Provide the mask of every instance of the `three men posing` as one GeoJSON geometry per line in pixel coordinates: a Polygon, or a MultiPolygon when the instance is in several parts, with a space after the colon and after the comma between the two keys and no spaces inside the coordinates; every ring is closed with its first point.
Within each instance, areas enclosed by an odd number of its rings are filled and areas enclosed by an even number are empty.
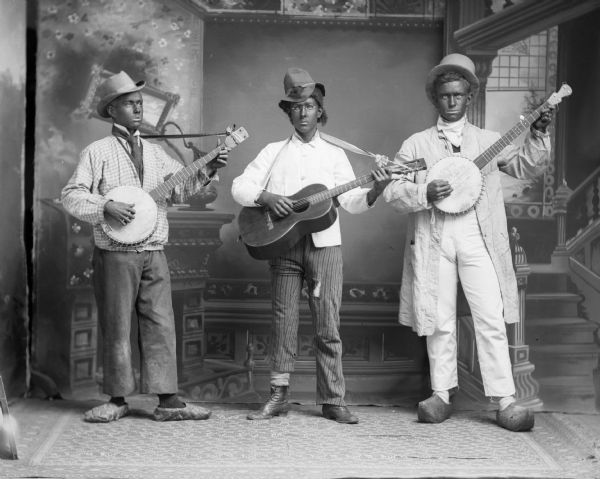
{"type": "MultiPolygon", "coordinates": [[[[527,430],[534,426],[532,412],[516,406],[505,324],[518,321],[517,292],[510,254],[499,171],[521,178],[538,175],[549,159],[550,145],[546,128],[552,116],[545,112],[528,134],[523,148],[509,147],[483,171],[487,187],[474,209],[461,216],[446,216],[433,209],[433,203],[450,195],[453,190],[447,181],[437,180],[425,184],[426,172],[394,179],[382,167],[372,172],[375,182],[371,189],[357,188],[336,198],[350,214],[366,211],[381,193],[388,204],[409,216],[400,305],[400,322],[427,337],[433,395],[419,404],[418,417],[423,422],[441,422],[451,415],[451,394],[458,385],[456,366],[456,289],[459,278],[471,307],[484,386],[486,395],[499,398],[498,424],[512,430],[527,430]]],[[[339,327],[339,312],[342,289],[342,263],[339,219],[324,230],[306,235],[288,251],[270,260],[273,318],[270,350],[271,396],[259,411],[248,414],[248,420],[267,419],[288,413],[290,374],[294,368],[299,320],[299,302],[304,280],[307,284],[314,330],[317,371],[317,403],[322,405],[323,416],[341,423],[357,424],[358,420],[346,407],[339,327]]],[[[308,184],[319,183],[331,188],[354,180],[354,174],[344,151],[322,139],[317,128],[328,120],[324,105],[325,88],[302,69],[290,68],[284,77],[284,96],[280,103],[294,130],[288,139],[267,145],[232,184],[232,196],[241,206],[266,208],[281,219],[293,212],[294,201],[289,197],[308,184]]],[[[458,155],[473,159],[499,138],[498,134],[475,127],[466,120],[466,110],[480,86],[472,62],[463,55],[451,54],[429,73],[425,91],[439,113],[438,124],[405,140],[395,159],[399,164],[422,157],[430,167],[443,157],[458,155]]],[[[111,138],[108,150],[95,154],[85,150],[77,171],[62,195],[68,211],[97,226],[104,216],[115,214],[125,221],[133,212],[122,204],[116,212],[99,197],[110,183],[100,183],[88,169],[121,151],[111,138]],[[79,211],[87,204],[93,212],[79,211]]],[[[225,156],[214,160],[206,177],[223,164],[225,156]]],[[[95,227],[96,246],[102,249],[104,239],[95,227]]],[[[132,296],[126,305],[131,309],[137,300],[132,296]]],[[[122,155],[119,162],[118,172],[127,158],[122,155]]],[[[154,147],[144,142],[144,147],[154,153],[154,147]]],[[[123,395],[131,390],[129,378],[123,395]]],[[[167,234],[157,244],[161,250],[167,234]]]]}

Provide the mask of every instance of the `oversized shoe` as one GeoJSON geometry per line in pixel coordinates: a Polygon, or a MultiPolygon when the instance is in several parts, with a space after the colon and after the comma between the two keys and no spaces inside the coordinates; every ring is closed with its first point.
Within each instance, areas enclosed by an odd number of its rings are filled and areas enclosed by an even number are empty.
{"type": "Polygon", "coordinates": [[[85,412],[83,417],[84,421],[94,423],[106,423],[118,420],[123,417],[129,414],[129,408],[126,403],[120,406],[111,402],[107,402],[91,409],[85,412]]]}
{"type": "Polygon", "coordinates": [[[259,411],[250,413],[246,416],[248,420],[267,420],[277,416],[285,416],[289,413],[290,406],[288,402],[289,394],[289,386],[271,386],[270,395],[269,399],[259,411]]]}
{"type": "Polygon", "coordinates": [[[170,421],[193,420],[204,420],[209,418],[211,414],[211,411],[198,405],[187,404],[182,408],[164,408],[158,407],[154,410],[153,417],[155,421],[170,421]]]}
{"type": "Polygon", "coordinates": [[[535,419],[533,411],[527,408],[519,406],[514,403],[511,404],[502,411],[498,410],[496,416],[497,424],[504,428],[514,432],[527,431],[531,430],[534,426],[535,419]]]}
{"type": "Polygon", "coordinates": [[[453,408],[451,404],[446,404],[438,395],[434,394],[426,400],[419,402],[418,407],[417,416],[419,422],[428,423],[441,423],[450,417],[453,408]]]}
{"type": "Polygon", "coordinates": [[[327,419],[333,420],[339,423],[346,424],[357,424],[359,421],[358,417],[352,414],[346,406],[339,406],[328,404],[324,404],[322,407],[322,415],[327,419]]]}

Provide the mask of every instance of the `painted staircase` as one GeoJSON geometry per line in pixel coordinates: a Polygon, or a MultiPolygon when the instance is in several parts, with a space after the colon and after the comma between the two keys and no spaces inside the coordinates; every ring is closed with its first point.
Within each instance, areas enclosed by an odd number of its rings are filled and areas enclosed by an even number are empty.
{"type": "MultiPolygon", "coordinates": [[[[525,337],[529,348],[529,359],[536,366],[532,376],[540,385],[539,397],[544,403],[543,410],[594,412],[598,406],[597,392],[594,383],[594,378],[598,376],[598,355],[600,347],[595,340],[595,333],[600,324],[583,317],[582,303],[585,299],[570,279],[568,273],[542,272],[533,272],[529,275],[526,297],[525,337]]],[[[536,270],[535,265],[531,269],[536,270]]]]}

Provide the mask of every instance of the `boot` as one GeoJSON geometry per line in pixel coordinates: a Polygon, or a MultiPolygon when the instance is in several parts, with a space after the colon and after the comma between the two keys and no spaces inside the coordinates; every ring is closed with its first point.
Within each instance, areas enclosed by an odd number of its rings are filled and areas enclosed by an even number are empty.
{"type": "Polygon", "coordinates": [[[271,386],[270,395],[269,399],[259,411],[250,413],[246,416],[248,420],[264,420],[273,418],[275,416],[286,416],[290,408],[288,401],[289,393],[289,386],[271,386]]]}
{"type": "Polygon", "coordinates": [[[323,417],[333,420],[339,423],[348,424],[357,424],[360,420],[352,414],[346,406],[339,406],[328,404],[324,404],[322,407],[322,413],[323,417]]]}

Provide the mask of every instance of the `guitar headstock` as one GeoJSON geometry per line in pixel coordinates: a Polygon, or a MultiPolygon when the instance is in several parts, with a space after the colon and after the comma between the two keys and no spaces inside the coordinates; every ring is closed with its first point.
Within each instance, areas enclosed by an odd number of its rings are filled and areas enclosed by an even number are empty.
{"type": "Polygon", "coordinates": [[[572,91],[571,87],[567,84],[563,83],[561,87],[558,91],[554,93],[548,98],[547,103],[554,106],[561,102],[563,98],[571,95],[572,91]]]}
{"type": "Polygon", "coordinates": [[[401,164],[393,163],[385,169],[391,174],[406,174],[427,169],[427,166],[423,157],[418,159],[412,160],[401,164]]]}
{"type": "Polygon", "coordinates": [[[247,139],[250,136],[244,127],[240,127],[234,130],[231,126],[226,129],[227,135],[226,135],[223,143],[226,147],[230,149],[236,146],[247,139]]]}

